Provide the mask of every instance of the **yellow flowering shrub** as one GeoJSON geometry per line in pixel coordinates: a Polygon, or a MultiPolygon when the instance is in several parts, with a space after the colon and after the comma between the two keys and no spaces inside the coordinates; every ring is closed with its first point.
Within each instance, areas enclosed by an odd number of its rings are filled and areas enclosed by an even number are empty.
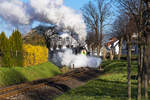
{"type": "Polygon", "coordinates": [[[46,47],[42,46],[34,46],[30,44],[23,44],[23,48],[24,54],[23,52],[24,60],[24,66],[30,66],[40,64],[48,61],[48,49],[46,47]]]}

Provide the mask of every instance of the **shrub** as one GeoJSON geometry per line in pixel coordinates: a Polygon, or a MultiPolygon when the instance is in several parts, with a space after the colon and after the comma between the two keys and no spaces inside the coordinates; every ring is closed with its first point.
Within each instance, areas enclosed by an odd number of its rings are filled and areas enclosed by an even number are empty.
{"type": "Polygon", "coordinates": [[[26,66],[30,66],[40,64],[48,61],[48,49],[46,47],[40,46],[33,46],[29,44],[23,44],[23,50],[24,54],[23,52],[24,60],[24,64],[22,65],[26,66]]]}

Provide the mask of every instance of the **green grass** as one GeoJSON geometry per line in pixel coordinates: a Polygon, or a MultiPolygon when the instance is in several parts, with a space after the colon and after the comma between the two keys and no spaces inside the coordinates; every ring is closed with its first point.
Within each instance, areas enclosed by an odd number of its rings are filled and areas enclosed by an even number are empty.
{"type": "Polygon", "coordinates": [[[61,73],[58,67],[49,62],[41,64],[35,66],[27,67],[18,67],[6,68],[2,67],[4,68],[0,68],[0,87],[5,86],[6,86],[18,83],[27,82],[35,80],[44,78],[48,78],[56,75],[61,74],[61,73]]]}
{"type": "MultiPolygon", "coordinates": [[[[61,96],[56,98],[55,100],[127,100],[128,95],[127,94],[127,62],[125,61],[121,61],[115,60],[113,61],[104,61],[102,64],[103,69],[104,67],[105,73],[105,74],[100,76],[96,79],[88,82],[83,86],[73,89],[61,96]]],[[[132,100],[136,100],[137,90],[137,80],[133,78],[132,81],[132,100]]],[[[133,61],[135,62],[132,62],[132,75],[136,75],[137,73],[137,62],[133,61]]],[[[143,98],[142,100],[144,100],[143,98]]]]}

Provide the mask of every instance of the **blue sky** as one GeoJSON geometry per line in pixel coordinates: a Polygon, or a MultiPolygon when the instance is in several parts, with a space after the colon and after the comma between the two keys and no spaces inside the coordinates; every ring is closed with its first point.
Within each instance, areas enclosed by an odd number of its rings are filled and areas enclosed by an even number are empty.
{"type": "MultiPolygon", "coordinates": [[[[87,3],[89,0],[64,0],[66,6],[72,7],[73,9],[80,10],[81,7],[83,7],[83,5],[87,3]]],[[[21,1],[27,2],[29,0],[23,0],[21,1]]]]}
{"type": "Polygon", "coordinates": [[[89,0],[65,0],[65,5],[68,6],[72,7],[73,9],[80,10],[81,7],[83,7],[83,5],[87,3],[89,0]]]}
{"type": "MultiPolygon", "coordinates": [[[[76,11],[80,11],[80,8],[84,6],[84,4],[85,4],[90,0],[64,0],[66,6],[68,6],[76,10],[76,11]]],[[[13,29],[11,27],[10,28],[8,24],[4,24],[6,23],[1,19],[0,20],[0,24],[1,22],[0,27],[0,32],[4,31],[7,36],[10,36],[13,29]]],[[[38,26],[36,25],[40,23],[38,23],[34,23],[33,27],[36,26],[38,26]]],[[[28,2],[28,0],[22,0],[20,1],[28,2]]]]}

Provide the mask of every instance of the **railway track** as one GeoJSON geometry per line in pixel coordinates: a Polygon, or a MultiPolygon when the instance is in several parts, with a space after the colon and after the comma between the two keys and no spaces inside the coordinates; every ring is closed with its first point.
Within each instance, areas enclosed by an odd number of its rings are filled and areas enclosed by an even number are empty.
{"type": "Polygon", "coordinates": [[[7,87],[3,88],[0,88],[0,100],[9,100],[14,97],[17,97],[18,95],[25,94],[27,92],[28,92],[38,89],[45,87],[49,87],[48,86],[47,84],[51,83],[52,84],[58,82],[66,81],[68,80],[82,76],[85,76],[83,75],[92,69],[88,68],[80,68],[69,72],[62,75],[55,76],[54,78],[43,79],[30,82],[20,84],[7,87]]]}
{"type": "Polygon", "coordinates": [[[46,86],[45,85],[45,83],[43,83],[36,85],[33,86],[29,85],[24,86],[26,87],[19,88],[15,88],[14,86],[13,90],[9,88],[8,87],[6,92],[4,88],[5,93],[4,91],[0,96],[0,100],[4,100],[8,99],[8,100],[13,97],[16,96],[21,95],[19,94],[24,94],[25,92],[39,88],[46,86]]]}

